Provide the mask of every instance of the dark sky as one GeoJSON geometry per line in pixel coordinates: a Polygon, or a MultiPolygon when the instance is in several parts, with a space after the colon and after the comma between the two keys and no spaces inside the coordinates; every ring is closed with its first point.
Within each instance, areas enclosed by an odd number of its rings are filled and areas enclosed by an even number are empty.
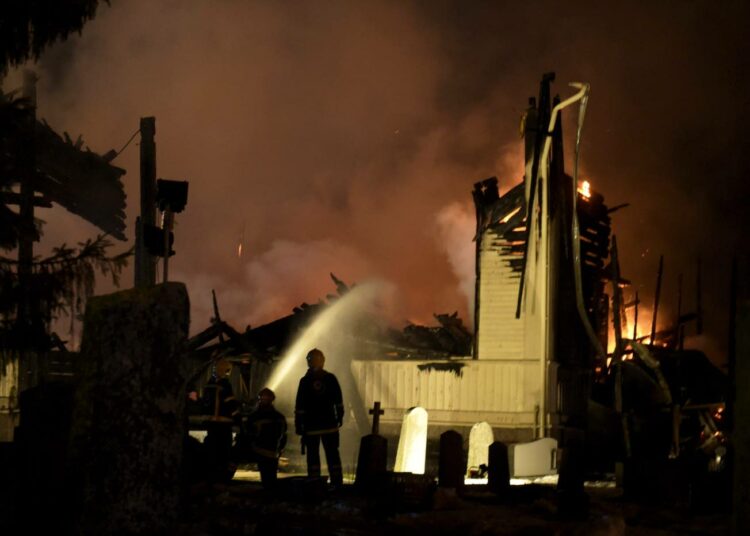
{"type": "MultiPolygon", "coordinates": [[[[97,152],[121,147],[137,127],[140,116],[156,115],[158,176],[191,181],[187,211],[178,216],[173,275],[188,284],[193,305],[193,330],[202,329],[208,321],[211,287],[217,290],[223,316],[240,327],[274,319],[302,301],[312,301],[330,291],[329,271],[349,282],[381,277],[398,289],[390,313],[394,321],[430,322],[432,313],[458,310],[465,319],[473,286],[473,209],[469,195],[474,182],[496,174],[504,191],[522,177],[519,119],[543,72],[557,72],[553,91],[569,95],[568,81],[590,82],[591,95],[582,148],[582,173],[611,205],[627,202],[632,206],[613,215],[624,272],[650,301],[660,252],[665,254],[664,315],[674,315],[677,273],[685,273],[687,308],[692,308],[696,255],[703,256],[707,336],[700,343],[709,348],[724,347],[730,255],[744,249],[750,146],[750,81],[748,77],[750,3],[744,2],[369,2],[267,2],[114,0],[77,36],[52,48],[40,61],[39,111],[54,128],[79,135],[97,152]],[[243,258],[237,256],[238,241],[244,236],[243,258]]],[[[92,234],[94,230],[58,209],[42,214],[49,223],[44,244],[70,243],[92,234]]],[[[130,232],[138,206],[138,146],[132,145],[114,162],[125,168],[130,232]]]]}

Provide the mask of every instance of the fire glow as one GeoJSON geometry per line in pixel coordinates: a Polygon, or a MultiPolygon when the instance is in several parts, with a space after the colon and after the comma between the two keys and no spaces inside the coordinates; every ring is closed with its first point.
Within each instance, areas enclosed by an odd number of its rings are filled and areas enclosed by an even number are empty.
{"type": "Polygon", "coordinates": [[[504,218],[500,220],[500,223],[506,223],[516,214],[521,210],[521,207],[517,207],[516,209],[507,214],[504,218]]]}
{"type": "MultiPolygon", "coordinates": [[[[650,343],[649,337],[651,332],[652,312],[652,308],[641,305],[638,311],[638,324],[635,330],[633,329],[634,313],[633,309],[623,311],[621,319],[622,338],[640,340],[645,343],[650,343]]],[[[610,311],[607,352],[611,354],[614,350],[615,344],[614,321],[610,311]]],[[[657,325],[657,332],[665,328],[659,322],[657,325]]]]}
{"type": "Polygon", "coordinates": [[[591,186],[589,182],[585,180],[580,183],[580,184],[577,190],[578,193],[583,197],[588,200],[591,196],[591,186]]]}

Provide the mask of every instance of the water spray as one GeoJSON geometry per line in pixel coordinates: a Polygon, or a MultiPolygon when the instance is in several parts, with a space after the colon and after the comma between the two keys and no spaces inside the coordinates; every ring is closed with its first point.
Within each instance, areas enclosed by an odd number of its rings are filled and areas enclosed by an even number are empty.
{"type": "MultiPolygon", "coordinates": [[[[342,327],[360,311],[372,305],[383,290],[384,284],[377,282],[368,282],[356,286],[335,302],[327,307],[319,314],[315,318],[300,336],[284,354],[275,369],[268,383],[268,387],[275,391],[281,386],[293,370],[297,370],[299,378],[305,373],[306,365],[304,358],[309,350],[316,347],[321,349],[328,357],[332,346],[339,342],[343,336],[347,335],[342,327]]],[[[338,360],[328,361],[334,373],[338,360]]]]}

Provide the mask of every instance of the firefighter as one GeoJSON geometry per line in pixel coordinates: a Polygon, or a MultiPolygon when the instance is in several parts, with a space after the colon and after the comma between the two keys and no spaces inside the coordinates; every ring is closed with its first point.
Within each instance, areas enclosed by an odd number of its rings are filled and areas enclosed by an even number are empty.
{"type": "Polygon", "coordinates": [[[268,388],[264,388],[258,394],[258,403],[256,408],[248,417],[244,427],[246,439],[249,445],[248,452],[250,458],[257,463],[263,487],[268,489],[273,488],[276,482],[279,458],[286,444],[287,438],[287,427],[286,418],[274,408],[273,403],[275,396],[274,392],[268,388]]]}
{"type": "Polygon", "coordinates": [[[204,388],[203,398],[204,403],[211,415],[207,421],[207,433],[204,443],[211,475],[214,480],[221,481],[231,480],[237,466],[231,461],[233,424],[240,425],[240,410],[238,401],[234,397],[232,387],[228,377],[232,369],[232,364],[224,358],[219,358],[214,362],[212,377],[204,388]]]}
{"type": "Polygon", "coordinates": [[[342,466],[339,451],[339,429],[342,425],[344,412],[342,393],[336,376],[324,370],[325,356],[319,349],[313,349],[307,354],[308,372],[300,380],[296,398],[295,411],[295,432],[302,437],[302,448],[307,451],[308,476],[313,477],[321,477],[319,446],[322,441],[330,476],[330,482],[333,487],[340,487],[343,482],[342,466]]]}

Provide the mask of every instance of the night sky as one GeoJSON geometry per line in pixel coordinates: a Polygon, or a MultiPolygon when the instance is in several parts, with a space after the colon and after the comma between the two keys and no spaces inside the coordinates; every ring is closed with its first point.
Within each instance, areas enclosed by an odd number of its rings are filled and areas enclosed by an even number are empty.
{"type": "MultiPolygon", "coordinates": [[[[523,166],[518,125],[529,96],[536,95],[542,72],[557,72],[553,93],[569,95],[568,81],[590,82],[591,94],[582,145],[582,174],[611,206],[629,201],[630,207],[613,214],[624,276],[634,282],[647,302],[652,299],[659,253],[665,253],[664,322],[674,316],[678,272],[685,274],[685,309],[694,307],[695,257],[702,255],[707,336],[692,342],[708,348],[715,363],[724,362],[731,254],[744,253],[750,169],[749,2],[372,2],[269,2],[112,0],[78,35],[46,51],[39,63],[38,111],[56,130],[78,135],[96,152],[119,149],[138,127],[140,116],[156,115],[157,177],[191,181],[187,210],[178,216],[172,277],[187,283],[193,307],[192,332],[208,326],[211,288],[216,289],[223,317],[240,329],[275,319],[303,301],[313,302],[332,290],[329,271],[348,282],[376,278],[391,282],[396,290],[386,312],[394,324],[432,321],[432,313],[458,311],[467,321],[474,280],[474,212],[470,194],[474,182],[496,175],[504,192],[521,179],[523,166]]],[[[39,213],[48,223],[40,251],[93,236],[97,230],[59,208],[39,213]]],[[[138,147],[133,143],[113,162],[127,170],[129,247],[138,206],[138,147]]],[[[4,90],[20,85],[13,72],[4,90]]],[[[566,148],[572,156],[572,136],[567,135],[566,148]]],[[[563,117],[570,128],[574,114],[563,117]]],[[[132,267],[123,279],[132,282],[132,267]]]]}

